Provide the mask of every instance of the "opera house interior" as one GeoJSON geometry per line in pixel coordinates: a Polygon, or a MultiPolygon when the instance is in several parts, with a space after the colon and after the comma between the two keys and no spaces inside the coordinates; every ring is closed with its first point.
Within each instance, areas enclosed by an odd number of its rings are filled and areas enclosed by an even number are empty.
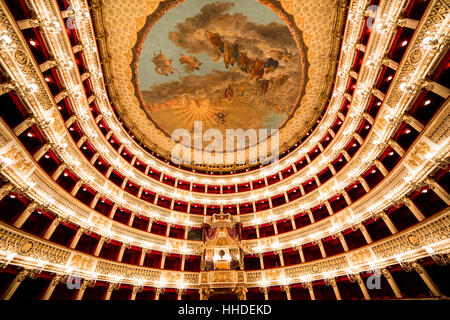
{"type": "Polygon", "coordinates": [[[450,295],[450,110],[449,106],[450,84],[450,0],[0,0],[0,300],[446,300],[450,295]],[[232,132],[239,138],[218,151],[217,137],[232,132]],[[173,138],[180,133],[202,138],[199,143],[173,138]],[[255,141],[251,133],[260,133],[255,141]]]}

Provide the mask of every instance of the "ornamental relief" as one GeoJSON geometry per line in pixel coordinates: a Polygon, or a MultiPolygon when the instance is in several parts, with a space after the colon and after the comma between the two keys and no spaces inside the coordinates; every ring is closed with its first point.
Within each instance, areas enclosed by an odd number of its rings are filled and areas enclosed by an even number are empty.
{"type": "Polygon", "coordinates": [[[201,281],[201,283],[208,283],[208,273],[200,273],[201,281]]]}
{"type": "Polygon", "coordinates": [[[347,215],[332,215],[331,218],[331,223],[333,227],[337,227],[342,225],[346,223],[347,223],[348,218],[347,215]]]}
{"type": "Polygon", "coordinates": [[[179,250],[185,248],[184,242],[183,241],[179,241],[171,239],[168,239],[167,241],[167,245],[171,248],[179,250]]]}
{"type": "Polygon", "coordinates": [[[420,167],[427,162],[427,155],[431,153],[433,149],[433,144],[430,140],[425,137],[423,137],[420,142],[415,145],[412,151],[408,154],[404,163],[410,170],[414,171],[418,169],[420,167]]]}
{"type": "Polygon", "coordinates": [[[209,278],[209,283],[233,283],[238,282],[237,279],[237,273],[233,271],[226,271],[220,272],[214,271],[216,272],[208,272],[209,278]]]}
{"type": "Polygon", "coordinates": [[[348,264],[351,266],[355,266],[367,264],[375,260],[376,260],[376,258],[374,254],[370,248],[366,248],[368,249],[358,250],[355,252],[349,253],[347,256],[348,264]]]}
{"type": "Polygon", "coordinates": [[[417,248],[438,243],[442,241],[450,238],[450,218],[447,213],[439,217],[425,225],[421,226],[410,232],[402,235],[394,239],[389,240],[380,244],[374,245],[372,249],[377,259],[384,258],[391,258],[397,255],[408,252],[417,248]]]}
{"type": "Polygon", "coordinates": [[[450,216],[443,216],[442,218],[434,221],[423,228],[419,228],[412,233],[413,236],[417,237],[418,241],[422,246],[427,245],[431,245],[450,238],[450,216]]]}
{"type": "Polygon", "coordinates": [[[268,271],[262,271],[264,281],[273,281],[280,280],[283,274],[284,274],[283,270],[272,270],[268,271]]]}
{"type": "Polygon", "coordinates": [[[426,136],[434,143],[437,145],[445,144],[447,140],[450,135],[450,109],[449,107],[450,101],[448,98],[443,107],[444,111],[439,117],[440,121],[438,121],[427,130],[429,132],[426,136]]]}
{"type": "Polygon", "coordinates": [[[14,55],[15,61],[17,61],[20,65],[24,66],[28,64],[29,62],[28,56],[27,55],[23,50],[19,49],[15,51],[14,55]]]}
{"type": "Polygon", "coordinates": [[[1,123],[0,128],[0,151],[13,139],[12,137],[6,129],[6,126],[3,125],[3,123],[1,123]]]}
{"type": "Polygon", "coordinates": [[[407,237],[408,241],[411,245],[415,247],[419,247],[421,243],[420,238],[415,235],[416,234],[412,234],[407,237]]]}
{"type": "Polygon", "coordinates": [[[272,248],[277,241],[278,243],[278,239],[271,237],[270,238],[264,239],[259,239],[258,242],[258,246],[264,248],[272,248]]]}
{"type": "Polygon", "coordinates": [[[115,185],[111,182],[110,181],[105,179],[104,183],[104,187],[101,189],[103,189],[105,194],[110,197],[113,198],[117,199],[121,198],[122,190],[115,185]]]}
{"type": "Polygon", "coordinates": [[[191,284],[198,284],[199,278],[198,274],[192,273],[185,273],[183,279],[184,283],[191,284]]]}
{"type": "Polygon", "coordinates": [[[125,278],[132,279],[130,278],[138,279],[142,279],[146,281],[158,281],[163,273],[161,271],[151,270],[144,268],[135,268],[131,267],[118,263],[115,264],[99,260],[94,272],[102,276],[107,276],[121,279],[125,278]]]}
{"type": "Polygon", "coordinates": [[[186,214],[182,213],[172,212],[170,216],[173,221],[182,222],[186,222],[189,218],[186,214]]]}
{"type": "Polygon", "coordinates": [[[72,268],[79,271],[89,272],[93,272],[95,269],[96,264],[97,260],[93,258],[79,254],[75,253],[73,253],[69,259],[69,260],[66,266],[70,268],[72,268]]]}
{"type": "Polygon", "coordinates": [[[23,179],[29,176],[33,170],[35,165],[31,162],[22,150],[20,150],[18,146],[14,144],[10,146],[7,150],[0,153],[0,157],[4,159],[8,159],[11,163],[10,165],[12,169],[16,171],[21,177],[23,179]]]}
{"type": "Polygon", "coordinates": [[[252,283],[261,282],[262,280],[262,273],[260,272],[248,272],[246,273],[247,283],[252,283]]]}
{"type": "Polygon", "coordinates": [[[163,277],[164,281],[164,282],[171,283],[181,283],[183,279],[183,274],[181,273],[169,272],[165,272],[163,277]]]}
{"type": "Polygon", "coordinates": [[[0,247],[3,251],[17,253],[23,256],[40,260],[48,263],[52,263],[61,265],[65,265],[70,255],[70,253],[61,249],[56,248],[50,245],[44,244],[38,241],[36,241],[25,236],[2,229],[0,224],[0,247]]]}
{"type": "Polygon", "coordinates": [[[22,255],[26,255],[30,253],[33,249],[36,243],[30,240],[26,240],[24,241],[23,241],[19,248],[19,253],[22,255]]]}
{"type": "Polygon", "coordinates": [[[50,112],[50,116],[54,119],[54,122],[52,124],[52,128],[59,136],[63,136],[67,134],[67,130],[65,124],[61,118],[61,115],[57,109],[58,108],[52,108],[50,112]]]}
{"type": "Polygon", "coordinates": [[[103,216],[93,213],[92,213],[89,218],[89,221],[96,227],[102,230],[110,230],[112,226],[112,222],[111,219],[107,219],[106,217],[101,217],[103,216]]]}
{"type": "Polygon", "coordinates": [[[336,180],[329,180],[324,185],[323,184],[320,192],[321,196],[325,197],[332,193],[332,191],[336,189],[337,185],[337,184],[336,180]]]}

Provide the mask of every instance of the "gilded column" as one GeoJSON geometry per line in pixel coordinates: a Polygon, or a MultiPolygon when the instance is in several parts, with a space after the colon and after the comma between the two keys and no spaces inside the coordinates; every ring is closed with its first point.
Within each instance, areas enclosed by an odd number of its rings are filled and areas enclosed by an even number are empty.
{"type": "Polygon", "coordinates": [[[13,226],[20,229],[34,211],[37,209],[38,205],[37,203],[33,202],[32,201],[17,219],[14,223],[13,226]]]}
{"type": "Polygon", "coordinates": [[[303,287],[308,289],[310,296],[311,300],[316,300],[316,299],[314,291],[312,282],[305,282],[304,284],[303,282],[303,287]]]}
{"type": "Polygon", "coordinates": [[[109,285],[106,293],[104,298],[105,302],[106,300],[110,300],[112,293],[114,290],[118,290],[120,288],[120,284],[116,283],[109,283],[109,285]]]}
{"type": "Polygon", "coordinates": [[[52,279],[50,282],[43,295],[41,298],[41,300],[49,300],[55,289],[57,285],[61,282],[62,276],[56,274],[52,279]]]}
{"type": "Polygon", "coordinates": [[[445,190],[445,189],[440,186],[439,183],[437,183],[435,179],[429,177],[425,180],[431,190],[432,190],[448,205],[450,205],[450,196],[445,190]]]}
{"type": "Polygon", "coordinates": [[[434,296],[439,297],[443,296],[443,295],[437,286],[431,278],[427,272],[420,263],[416,262],[412,262],[412,266],[414,269],[420,276],[434,296]]]}
{"type": "Polygon", "coordinates": [[[3,294],[0,300],[9,300],[13,295],[22,282],[26,279],[30,272],[30,270],[24,269],[16,275],[16,276],[12,282],[3,294]]]}
{"type": "Polygon", "coordinates": [[[333,290],[337,300],[342,300],[339,289],[337,285],[336,279],[332,278],[330,279],[325,279],[325,283],[328,285],[332,286],[333,290]]]}
{"type": "Polygon", "coordinates": [[[401,292],[398,287],[392,275],[388,269],[384,268],[380,270],[381,271],[384,277],[385,277],[394,293],[397,299],[398,298],[402,298],[402,296],[401,292]]]}

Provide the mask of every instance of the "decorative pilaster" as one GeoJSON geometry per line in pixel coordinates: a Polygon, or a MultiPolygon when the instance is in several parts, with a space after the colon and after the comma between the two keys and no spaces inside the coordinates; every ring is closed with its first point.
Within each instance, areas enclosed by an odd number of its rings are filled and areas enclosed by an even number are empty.
{"type": "Polygon", "coordinates": [[[131,302],[132,301],[136,300],[136,297],[137,293],[138,293],[143,291],[143,287],[141,286],[133,286],[132,291],[130,298],[131,302]]]}
{"type": "Polygon", "coordinates": [[[167,253],[165,252],[163,252],[161,258],[160,269],[164,269],[166,257],[167,257],[167,253]]]}
{"type": "Polygon", "coordinates": [[[372,239],[365,226],[362,222],[361,224],[358,225],[358,227],[363,235],[367,243],[367,244],[371,244],[373,242],[372,239]]]}
{"type": "Polygon", "coordinates": [[[381,270],[382,275],[385,277],[389,284],[397,299],[398,298],[402,298],[402,295],[392,275],[388,269],[384,268],[381,270]]]}
{"type": "Polygon", "coordinates": [[[94,256],[97,256],[98,257],[100,253],[102,248],[105,241],[105,237],[102,236],[99,241],[96,247],[94,254],[94,256]]]}
{"type": "Polygon", "coordinates": [[[420,276],[427,286],[434,296],[439,297],[443,296],[443,295],[437,286],[431,278],[427,272],[420,263],[416,262],[412,262],[412,266],[414,269],[420,276]]]}
{"type": "Polygon", "coordinates": [[[33,212],[38,208],[38,204],[32,201],[17,219],[14,223],[13,226],[20,229],[23,225],[28,219],[33,212]]]}
{"type": "Polygon", "coordinates": [[[332,286],[333,290],[337,300],[342,300],[339,289],[337,285],[336,279],[332,278],[329,278],[325,279],[325,284],[331,286],[332,286]]]}
{"type": "Polygon", "coordinates": [[[292,300],[290,289],[289,285],[285,285],[284,284],[283,289],[286,293],[287,300],[292,300]]]}
{"type": "Polygon", "coordinates": [[[147,248],[143,248],[141,252],[140,258],[139,261],[139,266],[143,266],[144,264],[145,258],[148,251],[148,249],[147,248]]]}
{"type": "Polygon", "coordinates": [[[366,301],[367,300],[371,300],[371,298],[368,291],[360,274],[359,273],[354,275],[353,274],[349,274],[348,277],[351,282],[357,282],[360,287],[361,290],[366,301]]]}
{"type": "Polygon", "coordinates": [[[381,218],[383,218],[382,219],[392,234],[396,234],[398,231],[397,229],[391,220],[388,215],[385,211],[383,211],[377,214],[377,216],[381,218]]]}
{"type": "Polygon", "coordinates": [[[410,198],[406,197],[403,200],[404,203],[413,214],[419,222],[423,221],[425,218],[425,217],[420,210],[413,202],[410,198]]]}
{"type": "Polygon", "coordinates": [[[36,161],[38,161],[49,151],[51,147],[50,143],[45,143],[33,156],[36,161]]]}
{"type": "Polygon", "coordinates": [[[14,188],[14,186],[11,182],[7,183],[1,187],[0,188],[0,201],[4,199],[14,188]]]}
{"type": "Polygon", "coordinates": [[[55,289],[57,285],[61,282],[63,276],[55,274],[49,284],[41,298],[41,300],[49,300],[55,289]]]}
{"type": "Polygon", "coordinates": [[[17,137],[18,136],[19,136],[26,131],[26,130],[34,125],[36,121],[34,117],[30,117],[28,118],[15,127],[14,128],[13,130],[17,137]]]}
{"type": "Polygon", "coordinates": [[[30,273],[30,270],[26,269],[24,269],[16,275],[16,276],[12,282],[3,294],[0,300],[9,300],[13,295],[22,282],[23,282],[30,273]]]}
{"type": "Polygon", "coordinates": [[[268,289],[267,287],[263,287],[262,290],[264,294],[264,297],[266,301],[269,300],[268,289]]]}
{"type": "Polygon", "coordinates": [[[264,268],[264,265],[263,254],[261,253],[258,254],[259,257],[261,270],[265,269],[264,268]]]}
{"type": "Polygon", "coordinates": [[[109,283],[109,285],[104,298],[105,301],[110,300],[112,293],[114,290],[118,290],[120,287],[120,283],[109,283]]]}
{"type": "Polygon", "coordinates": [[[77,231],[77,232],[73,238],[69,246],[71,249],[75,249],[83,233],[83,231],[80,227],[77,231]]]}
{"type": "Polygon", "coordinates": [[[337,235],[345,252],[348,252],[349,250],[349,248],[346,242],[344,235],[340,232],[339,231],[338,235],[337,235]]]}
{"type": "Polygon", "coordinates": [[[163,293],[163,288],[157,288],[155,292],[155,296],[154,300],[159,300],[160,294],[163,293]]]}
{"type": "Polygon", "coordinates": [[[67,168],[67,164],[63,163],[64,164],[61,164],[53,174],[52,177],[52,179],[56,181],[60,176],[66,169],[67,168]]]}
{"type": "Polygon", "coordinates": [[[303,285],[304,288],[308,289],[310,296],[311,300],[316,300],[315,294],[314,291],[312,282],[304,282],[303,285]]]}
{"type": "Polygon", "coordinates": [[[277,251],[277,253],[279,257],[280,261],[280,264],[283,268],[285,265],[284,259],[283,255],[283,252],[284,251],[281,250],[277,251]]]}
{"type": "Polygon", "coordinates": [[[177,300],[182,300],[182,297],[185,291],[184,289],[177,289],[177,300]]]}
{"type": "Polygon", "coordinates": [[[450,196],[446,191],[445,189],[441,187],[439,183],[434,179],[430,177],[428,177],[425,181],[428,185],[429,188],[437,195],[448,205],[450,205],[450,196]]]}
{"type": "Polygon", "coordinates": [[[76,296],[75,299],[76,300],[81,301],[83,297],[85,292],[88,287],[94,287],[96,282],[84,279],[79,290],[78,291],[76,296]]]}
{"type": "Polygon", "coordinates": [[[60,222],[56,217],[46,231],[43,237],[44,239],[49,240],[60,223],[60,222]]]}
{"type": "Polygon", "coordinates": [[[238,287],[234,289],[234,293],[237,295],[239,300],[246,300],[246,295],[248,291],[249,290],[245,287],[238,287]]]}

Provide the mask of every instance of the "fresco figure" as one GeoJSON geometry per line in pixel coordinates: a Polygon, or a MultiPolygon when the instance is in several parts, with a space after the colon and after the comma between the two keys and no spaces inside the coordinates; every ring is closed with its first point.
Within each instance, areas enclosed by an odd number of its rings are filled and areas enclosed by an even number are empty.
{"type": "Polygon", "coordinates": [[[214,33],[207,31],[206,30],[206,34],[210,42],[216,49],[217,53],[220,57],[221,53],[223,53],[224,49],[224,43],[218,33],[214,33]]]}
{"type": "Polygon", "coordinates": [[[290,77],[289,75],[285,74],[280,74],[271,80],[274,89],[277,89],[283,86],[287,81],[290,77]]]}
{"type": "Polygon", "coordinates": [[[200,70],[200,66],[203,64],[194,56],[189,56],[185,55],[182,53],[180,53],[181,57],[180,56],[179,62],[182,64],[186,64],[188,68],[189,67],[194,70],[200,70]]]}
{"type": "Polygon", "coordinates": [[[257,80],[261,79],[264,75],[264,67],[265,63],[263,61],[259,60],[254,60],[256,61],[252,61],[249,65],[249,73],[251,77],[257,80]]]}
{"type": "Polygon", "coordinates": [[[242,72],[248,73],[249,69],[249,64],[251,63],[251,59],[249,58],[245,52],[239,52],[238,62],[238,66],[242,72]]]}
{"type": "Polygon", "coordinates": [[[227,69],[231,66],[233,66],[238,62],[239,58],[239,48],[237,44],[232,44],[228,42],[225,42],[224,47],[224,58],[225,66],[227,69]]]}
{"type": "Polygon", "coordinates": [[[278,68],[279,64],[280,63],[272,58],[268,58],[264,66],[264,69],[266,73],[271,72],[278,68]]]}
{"type": "Polygon", "coordinates": [[[268,80],[261,80],[257,82],[259,86],[259,90],[261,95],[265,95],[268,91],[269,89],[270,81],[268,80]]]}
{"type": "Polygon", "coordinates": [[[283,51],[279,50],[272,50],[271,53],[272,54],[280,61],[289,62],[292,58],[292,54],[287,50],[283,51]]]}
{"type": "Polygon", "coordinates": [[[228,86],[225,90],[224,97],[227,99],[231,100],[234,96],[234,91],[232,87],[230,86],[228,86]]]}
{"type": "Polygon", "coordinates": [[[180,73],[179,71],[172,66],[173,59],[168,60],[165,56],[160,50],[158,54],[154,53],[154,57],[151,61],[155,64],[155,72],[156,72],[161,75],[168,76],[173,73],[176,72],[180,73]]]}

